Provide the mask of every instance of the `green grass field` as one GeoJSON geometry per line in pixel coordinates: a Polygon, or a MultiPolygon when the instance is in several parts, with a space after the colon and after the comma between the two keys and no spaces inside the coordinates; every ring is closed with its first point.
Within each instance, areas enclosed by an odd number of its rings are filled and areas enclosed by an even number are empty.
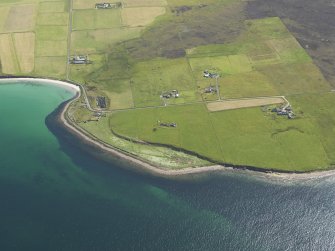
{"type": "Polygon", "coordinates": [[[207,110],[203,104],[198,105],[191,105],[174,107],[158,108],[140,109],[127,112],[118,112],[113,115],[111,119],[111,127],[118,134],[130,137],[135,140],[137,139],[144,140],[148,142],[166,144],[196,152],[205,156],[208,156],[214,159],[221,159],[222,153],[219,145],[215,138],[216,137],[215,132],[211,124],[207,110]],[[177,128],[168,128],[159,126],[159,122],[172,123],[172,122],[177,123],[177,128]],[[206,135],[206,137],[202,137],[201,135],[206,135]]]}
{"type": "Polygon", "coordinates": [[[313,101],[320,102],[331,110],[316,118],[312,113],[320,113],[315,109],[310,111],[306,105],[311,103],[298,96],[291,97],[293,104],[304,111],[303,115],[299,115],[297,119],[289,120],[285,118],[273,116],[272,112],[264,112],[259,108],[243,109],[212,113],[208,113],[202,105],[195,105],[150,109],[141,109],[128,112],[119,112],[114,114],[111,120],[111,126],[116,133],[136,139],[144,140],[148,142],[160,143],[174,146],[193,151],[201,155],[223,163],[261,167],[270,169],[302,171],[318,169],[326,169],[335,162],[334,146],[331,139],[335,136],[334,130],[324,130],[324,127],[331,128],[335,126],[333,118],[324,125],[325,120],[335,114],[335,109],[331,109],[331,105],[335,102],[335,94],[331,93],[320,96],[309,96],[313,101]],[[157,125],[157,120],[165,122],[177,122],[178,128],[165,128],[157,125]],[[325,98],[330,104],[324,101],[325,98]]]}
{"type": "Polygon", "coordinates": [[[155,60],[137,63],[133,68],[131,83],[135,106],[138,107],[152,106],[163,105],[164,103],[160,97],[163,92],[176,89],[180,92],[180,97],[176,99],[171,99],[166,101],[167,103],[172,104],[196,101],[199,99],[199,95],[197,95],[195,82],[193,78],[191,70],[186,59],[177,59],[173,60],[159,59],[155,59],[155,60]]]}

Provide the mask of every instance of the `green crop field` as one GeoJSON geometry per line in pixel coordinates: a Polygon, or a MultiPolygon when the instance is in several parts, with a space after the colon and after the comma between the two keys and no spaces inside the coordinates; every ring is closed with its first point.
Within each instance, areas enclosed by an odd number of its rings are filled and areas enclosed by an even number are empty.
{"type": "Polygon", "coordinates": [[[91,107],[97,111],[104,110],[106,114],[98,120],[93,111],[89,111],[83,98],[73,103],[68,114],[78,125],[96,138],[147,161],[172,169],[208,165],[216,162],[275,170],[296,171],[310,171],[335,167],[335,95],[330,84],[305,50],[278,17],[248,20],[245,14],[246,2],[237,0],[121,0],[122,7],[109,9],[95,9],[95,2],[88,0],[5,0],[0,2],[0,62],[2,75],[25,75],[75,81],[82,84],[91,107]],[[270,111],[277,106],[270,102],[261,107],[243,108],[253,105],[221,108],[223,104],[246,102],[240,99],[257,100],[261,97],[265,100],[279,99],[290,103],[295,115],[293,120],[270,111]],[[69,64],[69,58],[76,55],[87,56],[91,63],[81,65],[69,64]],[[96,100],[99,95],[105,97],[107,107],[100,110],[96,100]],[[219,75],[217,79],[204,77],[204,71],[219,75]],[[179,97],[162,97],[174,90],[178,91],[179,97]],[[212,104],[216,105],[221,109],[209,109],[212,104]],[[175,123],[177,127],[168,127],[169,123],[175,123]],[[221,102],[231,99],[235,102],[221,102]]]}

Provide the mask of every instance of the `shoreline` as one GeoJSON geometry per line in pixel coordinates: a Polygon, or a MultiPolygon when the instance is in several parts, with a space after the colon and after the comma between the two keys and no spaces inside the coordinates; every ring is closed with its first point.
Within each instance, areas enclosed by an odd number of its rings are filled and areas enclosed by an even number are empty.
{"type": "Polygon", "coordinates": [[[18,82],[20,81],[21,83],[28,82],[33,82],[41,84],[45,84],[57,86],[59,87],[60,86],[68,90],[72,91],[76,93],[80,93],[81,91],[79,86],[69,82],[58,80],[48,79],[42,78],[38,78],[30,77],[32,78],[26,77],[21,77],[17,78],[13,77],[4,77],[0,78],[0,85],[2,81],[3,82],[18,82]]]}
{"type": "Polygon", "coordinates": [[[91,136],[83,129],[75,125],[69,121],[66,114],[69,107],[73,101],[78,99],[82,95],[80,86],[73,83],[59,80],[46,79],[42,78],[25,77],[13,78],[0,78],[0,84],[4,81],[16,82],[20,81],[25,82],[34,82],[53,85],[60,86],[74,92],[75,96],[71,99],[64,102],[60,112],[57,115],[58,119],[65,129],[91,145],[94,146],[107,153],[126,161],[131,164],[135,165],[136,167],[131,168],[132,170],[141,171],[157,176],[168,178],[201,174],[212,173],[216,172],[243,173],[250,175],[259,177],[292,180],[305,180],[328,177],[335,175],[335,170],[314,171],[308,172],[287,172],[273,171],[269,169],[260,169],[255,167],[255,171],[249,168],[237,168],[233,166],[227,166],[216,164],[210,166],[196,167],[190,167],[177,170],[173,170],[163,169],[145,161],[130,153],[127,153],[100,140],[91,136]]]}

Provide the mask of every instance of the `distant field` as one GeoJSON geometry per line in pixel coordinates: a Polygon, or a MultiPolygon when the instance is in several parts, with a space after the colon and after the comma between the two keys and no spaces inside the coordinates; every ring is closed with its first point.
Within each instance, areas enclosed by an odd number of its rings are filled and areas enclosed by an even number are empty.
{"type": "Polygon", "coordinates": [[[39,5],[39,12],[42,13],[54,13],[56,12],[61,13],[65,11],[65,5],[64,1],[44,1],[46,2],[41,2],[39,5]]]}
{"type": "Polygon", "coordinates": [[[105,51],[109,47],[119,42],[134,38],[139,37],[141,32],[142,28],[112,28],[110,29],[106,29],[84,30],[76,31],[72,32],[72,36],[71,40],[72,44],[71,46],[73,53],[81,53],[88,54],[105,51]]]}
{"type": "Polygon", "coordinates": [[[114,9],[102,10],[90,9],[88,10],[78,10],[74,11],[73,18],[73,30],[99,29],[106,28],[110,28],[121,27],[121,18],[120,9],[114,9]]]}
{"type": "Polygon", "coordinates": [[[165,60],[167,59],[159,59],[145,62],[141,62],[135,65],[134,69],[134,73],[131,79],[131,84],[135,106],[140,107],[160,105],[164,105],[164,101],[160,97],[163,92],[176,89],[180,92],[180,97],[176,99],[172,99],[165,101],[168,103],[181,103],[199,100],[199,98],[197,94],[195,81],[194,81],[190,67],[185,59],[165,60]]]}
{"type": "Polygon", "coordinates": [[[326,91],[330,90],[329,84],[324,78],[319,69],[311,62],[307,62],[305,63],[284,64],[261,66],[263,67],[258,67],[258,71],[263,74],[269,79],[271,84],[276,88],[281,95],[318,92],[322,91],[326,91]]]}
{"type": "MultiPolygon", "coordinates": [[[[86,65],[70,65],[70,75],[72,80],[77,81],[82,83],[86,83],[85,79],[91,73],[96,71],[104,65],[106,60],[106,55],[104,54],[90,54],[88,58],[94,62],[94,63],[86,65]]],[[[101,89],[102,84],[101,82],[98,83],[101,89]]],[[[95,89],[97,89],[96,86],[95,89]]]]}
{"type": "Polygon", "coordinates": [[[60,78],[64,79],[65,77],[66,69],[67,57],[36,57],[35,60],[35,74],[39,76],[49,76],[55,78],[60,78]]]}
{"type": "Polygon", "coordinates": [[[3,5],[5,6],[0,6],[0,30],[1,32],[5,32],[5,25],[8,15],[9,12],[11,7],[9,6],[3,5]]]}
{"type": "Polygon", "coordinates": [[[251,63],[246,55],[241,54],[241,55],[220,56],[214,57],[208,57],[190,58],[190,63],[193,71],[198,75],[198,79],[202,77],[204,70],[210,70],[216,72],[222,76],[242,73],[249,72],[253,69],[251,63]]]}
{"type": "Polygon", "coordinates": [[[17,56],[20,68],[21,73],[30,73],[34,70],[35,42],[35,35],[32,31],[27,33],[14,33],[13,38],[17,56]]]}
{"type": "Polygon", "coordinates": [[[42,41],[47,41],[51,40],[56,41],[63,41],[67,39],[68,32],[67,28],[68,30],[67,26],[53,25],[54,26],[48,25],[46,26],[39,26],[36,28],[36,32],[37,40],[42,41]]]}
{"type": "Polygon", "coordinates": [[[67,56],[67,41],[60,41],[46,40],[42,40],[37,42],[36,51],[36,56],[67,56]]]}
{"type": "Polygon", "coordinates": [[[123,6],[126,7],[144,7],[161,6],[165,6],[167,5],[167,1],[165,0],[122,0],[123,6]]]}
{"type": "Polygon", "coordinates": [[[145,26],[146,26],[153,22],[155,19],[157,17],[164,14],[166,11],[164,7],[138,7],[134,8],[128,8],[122,9],[122,20],[124,25],[132,27],[145,26]]]}
{"type": "Polygon", "coordinates": [[[122,135],[126,135],[134,139],[140,139],[150,142],[166,144],[184,148],[217,159],[222,159],[222,153],[219,146],[214,129],[211,124],[207,110],[203,104],[198,105],[183,106],[134,110],[127,112],[118,112],[113,114],[110,122],[113,130],[117,133],[122,135]],[[159,122],[172,122],[177,123],[177,128],[165,128],[159,126],[159,122]]]}
{"type": "MultiPolygon", "coordinates": [[[[335,154],[329,154],[334,148],[329,137],[335,136],[333,130],[324,131],[324,136],[321,128],[334,125],[332,121],[322,125],[322,121],[335,111],[334,109],[330,109],[329,114],[319,115],[316,123],[311,117],[312,113],[318,114],[316,106],[311,111],[305,106],[309,102],[300,96],[292,98],[294,106],[299,110],[298,102],[304,105],[304,115],[297,119],[291,120],[273,117],[271,113],[263,112],[258,108],[233,110],[208,114],[199,105],[139,110],[126,112],[119,112],[114,114],[111,120],[112,129],[122,135],[126,135],[135,139],[139,138],[151,142],[158,142],[188,149],[218,161],[243,165],[250,165],[267,168],[275,168],[287,170],[309,170],[317,168],[327,168],[330,162],[329,157],[334,161],[335,154]],[[158,126],[158,121],[177,123],[177,128],[166,128],[158,126]],[[322,146],[327,143],[326,148],[322,146]]],[[[324,102],[325,97],[310,96],[310,98],[319,100],[324,105],[331,100],[330,104],[325,106],[330,108],[335,101],[334,94],[329,94],[324,102]]]]}
{"type": "Polygon", "coordinates": [[[95,7],[95,1],[89,0],[73,0],[73,9],[94,9],[95,7]]]}
{"type": "Polygon", "coordinates": [[[7,18],[4,25],[4,29],[6,32],[21,31],[30,31],[34,29],[35,21],[36,10],[36,6],[32,4],[28,4],[30,5],[22,5],[12,6],[9,11],[7,18]]]}
{"type": "Polygon", "coordinates": [[[13,43],[11,34],[3,34],[1,35],[0,36],[0,52],[1,68],[1,72],[7,74],[14,74],[18,72],[18,63],[16,59],[15,49],[13,43]]]}
{"type": "Polygon", "coordinates": [[[55,13],[42,13],[38,15],[37,24],[40,25],[62,25],[67,26],[69,20],[68,13],[62,12],[59,12],[55,13]]]}
{"type": "Polygon", "coordinates": [[[110,109],[116,110],[117,109],[124,109],[133,108],[134,106],[133,96],[130,85],[130,81],[126,79],[127,80],[116,80],[112,81],[117,83],[110,84],[115,88],[108,88],[110,89],[105,91],[107,95],[110,99],[110,109]]]}
{"type": "Polygon", "coordinates": [[[241,98],[263,96],[272,96],[279,95],[280,93],[271,82],[272,79],[258,71],[253,71],[249,72],[222,77],[224,78],[219,78],[219,84],[221,92],[220,91],[221,98],[241,98]]]}

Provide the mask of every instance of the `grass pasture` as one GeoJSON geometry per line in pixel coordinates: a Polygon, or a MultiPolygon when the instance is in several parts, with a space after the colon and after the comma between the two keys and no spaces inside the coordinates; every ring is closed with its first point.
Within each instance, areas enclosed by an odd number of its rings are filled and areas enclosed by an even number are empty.
{"type": "Polygon", "coordinates": [[[41,2],[39,5],[39,13],[58,13],[56,12],[62,13],[66,11],[66,6],[64,2],[65,1],[44,1],[46,2],[41,2]]]}
{"type": "Polygon", "coordinates": [[[38,15],[37,22],[38,25],[60,25],[67,26],[68,24],[69,18],[68,13],[62,12],[57,12],[55,13],[42,13],[38,15]]]}
{"type": "Polygon", "coordinates": [[[315,133],[315,125],[313,121],[308,118],[302,118],[293,120],[281,119],[273,120],[271,116],[264,116],[264,113],[258,108],[248,109],[234,110],[212,114],[212,120],[215,128],[227,162],[242,165],[249,165],[266,168],[274,169],[302,171],[317,168],[326,168],[328,163],[328,159],[323,147],[315,133]]]}
{"type": "Polygon", "coordinates": [[[267,40],[280,38],[278,39],[287,38],[288,38],[292,36],[286,27],[278,17],[272,17],[270,18],[255,19],[246,21],[246,25],[248,30],[248,32],[244,35],[253,37],[253,39],[257,39],[265,41],[267,40]]]}
{"type": "Polygon", "coordinates": [[[279,56],[281,60],[281,61],[289,63],[298,62],[310,62],[312,61],[310,57],[307,53],[300,45],[293,36],[287,38],[281,39],[270,40],[268,41],[275,50],[276,52],[279,56]]]}
{"type": "Polygon", "coordinates": [[[121,13],[123,25],[131,27],[141,27],[146,26],[153,22],[155,18],[161,15],[165,14],[166,10],[164,7],[138,7],[134,8],[126,8],[122,9],[121,13]]]}
{"type": "Polygon", "coordinates": [[[329,83],[325,80],[319,69],[311,62],[307,62],[305,63],[282,64],[274,65],[270,65],[258,67],[258,71],[265,75],[270,81],[276,90],[277,89],[280,95],[285,95],[317,92],[330,91],[330,87],[329,83]]]}
{"type": "Polygon", "coordinates": [[[188,63],[187,60],[182,58],[183,59],[158,59],[150,61],[141,62],[135,65],[133,74],[131,80],[131,84],[135,106],[138,107],[152,106],[163,105],[164,103],[160,96],[164,92],[175,89],[180,92],[180,97],[176,99],[171,99],[166,102],[171,103],[182,103],[200,100],[200,97],[197,93],[195,81],[188,63]]]}
{"type": "Polygon", "coordinates": [[[122,92],[109,92],[105,91],[110,100],[109,105],[110,103],[110,107],[108,107],[112,110],[125,109],[133,108],[134,107],[133,102],[132,93],[130,87],[129,88],[122,92]]]}
{"type": "Polygon", "coordinates": [[[95,7],[95,2],[91,0],[73,0],[73,9],[94,9],[95,7]]]}
{"type": "Polygon", "coordinates": [[[272,96],[279,95],[280,92],[275,88],[271,82],[271,79],[258,71],[249,72],[237,74],[226,76],[219,78],[220,94],[221,98],[242,98],[262,96],[272,96]]]}
{"type": "Polygon", "coordinates": [[[242,54],[240,55],[221,56],[211,57],[196,57],[189,58],[190,65],[197,79],[199,80],[203,79],[203,74],[204,70],[209,70],[217,73],[221,76],[250,72],[252,69],[252,67],[248,57],[242,54]]]}
{"type": "Polygon", "coordinates": [[[104,91],[109,100],[110,109],[112,110],[125,109],[133,108],[134,107],[133,96],[130,83],[130,79],[114,79],[107,82],[106,82],[102,85],[100,85],[100,89],[104,91]]]}
{"type": "Polygon", "coordinates": [[[334,142],[335,132],[334,127],[335,129],[335,93],[330,91],[329,93],[319,94],[299,95],[291,98],[293,105],[299,108],[303,116],[311,120],[315,121],[316,125],[315,133],[322,144],[326,152],[330,162],[330,165],[335,166],[335,146],[334,142]]]}
{"type": "MultiPolygon", "coordinates": [[[[332,141],[328,138],[334,134],[334,130],[329,131],[327,135],[320,135],[319,122],[308,116],[312,114],[302,116],[298,119],[292,120],[281,118],[275,119],[270,115],[258,108],[240,109],[208,114],[202,104],[196,105],[160,108],[152,108],[126,111],[114,113],[111,119],[111,126],[116,133],[130,137],[130,138],[171,145],[189,150],[222,162],[244,165],[248,165],[272,169],[303,171],[317,169],[326,169],[334,160],[330,159],[325,146],[325,141],[332,141]],[[177,128],[168,128],[160,127],[157,121],[177,123],[177,128]]],[[[335,102],[333,94],[331,103],[335,102]]],[[[333,126],[333,122],[327,126],[333,126]]]]}
{"type": "Polygon", "coordinates": [[[8,16],[9,10],[10,12],[10,8],[9,4],[8,6],[6,5],[2,5],[4,6],[0,6],[0,31],[3,32],[5,31],[5,24],[8,16]]]}
{"type": "Polygon", "coordinates": [[[67,56],[67,41],[61,41],[45,40],[41,40],[37,42],[36,51],[36,56],[40,57],[49,56],[67,56]]]}
{"type": "Polygon", "coordinates": [[[98,29],[105,29],[112,28],[121,27],[121,18],[120,9],[116,9],[98,10],[94,9],[90,10],[91,9],[87,10],[75,10],[73,14],[73,30],[77,30],[98,29]]]}
{"type": "Polygon", "coordinates": [[[65,41],[67,40],[68,32],[68,28],[67,26],[53,25],[49,25],[47,26],[39,26],[36,28],[36,32],[37,40],[40,41],[51,41],[49,40],[58,41],[65,41]]]}
{"type": "Polygon", "coordinates": [[[197,105],[190,105],[174,107],[157,108],[141,109],[114,113],[110,121],[112,128],[116,133],[130,137],[130,138],[144,140],[149,142],[166,144],[187,149],[216,159],[222,159],[223,157],[207,112],[205,107],[202,103],[197,105]],[[165,122],[173,122],[177,123],[177,128],[165,128],[158,125],[158,121],[165,122]],[[206,132],[206,137],[201,136],[205,130],[206,132]]]}
{"type": "MultiPolygon", "coordinates": [[[[104,65],[106,60],[106,55],[104,54],[91,54],[90,53],[89,58],[93,63],[92,64],[82,65],[70,65],[70,76],[72,80],[82,83],[86,84],[88,82],[93,82],[91,81],[86,81],[87,76],[96,71],[104,65]]],[[[102,86],[100,82],[100,81],[98,83],[94,83],[100,88],[102,86]]],[[[67,61],[66,59],[65,64],[67,61]]]]}
{"type": "Polygon", "coordinates": [[[32,32],[28,32],[26,33],[14,33],[13,35],[13,39],[16,51],[17,58],[19,63],[21,73],[30,73],[34,70],[35,52],[35,34],[32,32]]]}
{"type": "Polygon", "coordinates": [[[48,76],[54,78],[65,78],[67,59],[67,57],[36,57],[35,60],[35,69],[34,74],[37,76],[48,76]]]}
{"type": "Polygon", "coordinates": [[[100,52],[105,52],[107,48],[108,48],[119,42],[134,38],[139,37],[141,32],[142,28],[114,28],[110,29],[103,29],[87,30],[73,31],[71,35],[71,43],[72,53],[76,53],[80,54],[81,53],[88,54],[100,52]]]}

